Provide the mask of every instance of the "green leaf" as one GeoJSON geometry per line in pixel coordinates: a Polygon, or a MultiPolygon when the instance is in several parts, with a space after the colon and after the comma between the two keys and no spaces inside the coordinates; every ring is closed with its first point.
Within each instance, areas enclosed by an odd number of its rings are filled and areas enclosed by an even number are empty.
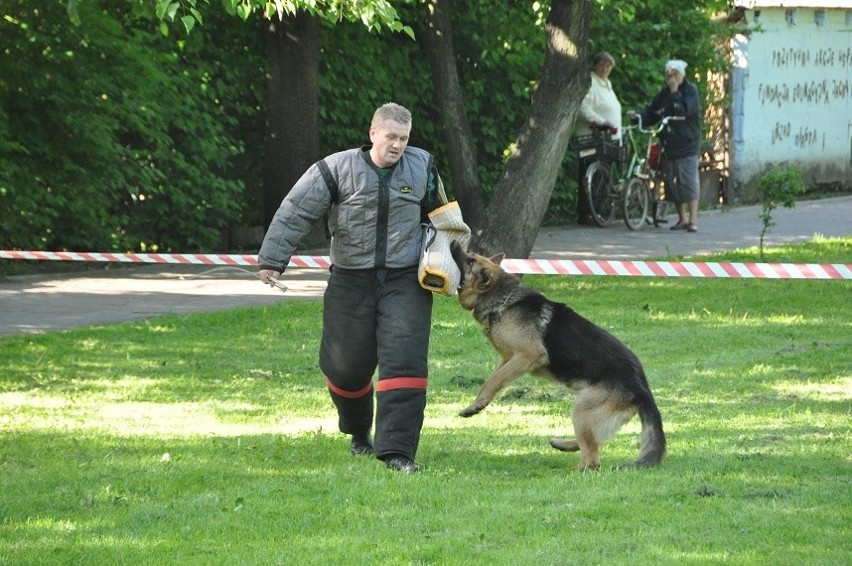
{"type": "Polygon", "coordinates": [[[190,15],[180,17],[188,35],[192,30],[196,22],[195,18],[190,15]]]}
{"type": "Polygon", "coordinates": [[[78,0],[68,0],[67,13],[69,18],[74,26],[78,26],[81,25],[81,20],[79,14],[78,4],[78,0]]]}
{"type": "Polygon", "coordinates": [[[247,20],[250,16],[252,12],[252,8],[251,5],[245,4],[240,4],[236,6],[236,12],[239,17],[244,20],[247,20]]]}
{"type": "Polygon", "coordinates": [[[169,6],[167,12],[168,18],[173,21],[175,20],[175,17],[180,7],[179,2],[172,2],[169,6]]]}

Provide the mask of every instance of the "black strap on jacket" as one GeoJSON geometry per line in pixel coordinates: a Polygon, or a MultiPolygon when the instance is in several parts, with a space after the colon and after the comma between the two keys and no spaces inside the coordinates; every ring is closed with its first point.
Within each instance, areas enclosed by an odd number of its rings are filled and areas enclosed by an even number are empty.
{"type": "Polygon", "coordinates": [[[338,185],[329,168],[324,159],[322,159],[316,163],[324,179],[331,197],[331,203],[338,203],[338,191],[339,193],[338,185]]]}

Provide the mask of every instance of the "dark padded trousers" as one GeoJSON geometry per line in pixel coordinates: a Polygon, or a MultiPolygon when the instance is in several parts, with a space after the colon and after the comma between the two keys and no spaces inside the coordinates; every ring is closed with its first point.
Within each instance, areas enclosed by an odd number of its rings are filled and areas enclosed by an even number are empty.
{"type": "Polygon", "coordinates": [[[417,280],[417,266],[400,269],[345,270],[333,267],[324,296],[323,335],[320,350],[320,367],[325,374],[331,397],[338,411],[340,431],[347,434],[365,434],[371,430],[374,408],[373,375],[378,367],[378,380],[375,386],[376,418],[374,447],[377,458],[385,459],[393,455],[402,455],[414,460],[424,419],[428,369],[427,365],[433,298],[431,293],[421,288],[417,280]]]}

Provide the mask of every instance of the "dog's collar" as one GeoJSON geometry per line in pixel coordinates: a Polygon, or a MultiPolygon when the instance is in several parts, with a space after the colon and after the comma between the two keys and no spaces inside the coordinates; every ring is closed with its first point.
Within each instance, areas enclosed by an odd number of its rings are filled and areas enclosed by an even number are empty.
{"type": "Polygon", "coordinates": [[[493,309],[489,309],[487,315],[483,321],[490,327],[496,324],[506,309],[519,300],[525,294],[522,287],[517,287],[508,294],[497,308],[493,309]]]}
{"type": "Polygon", "coordinates": [[[509,306],[514,303],[522,297],[516,297],[516,295],[522,294],[518,292],[524,290],[520,287],[516,287],[512,292],[508,294],[502,303],[497,311],[501,313],[509,306]]]}

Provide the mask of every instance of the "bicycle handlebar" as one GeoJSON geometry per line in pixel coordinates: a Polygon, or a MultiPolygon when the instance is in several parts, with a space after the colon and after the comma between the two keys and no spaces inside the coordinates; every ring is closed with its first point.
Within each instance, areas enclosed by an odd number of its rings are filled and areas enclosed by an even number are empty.
{"type": "Polygon", "coordinates": [[[655,129],[644,129],[642,125],[642,115],[637,112],[635,116],[638,123],[638,130],[643,133],[657,134],[671,121],[681,121],[685,120],[685,116],[667,116],[661,119],[659,126],[655,129]]]}

